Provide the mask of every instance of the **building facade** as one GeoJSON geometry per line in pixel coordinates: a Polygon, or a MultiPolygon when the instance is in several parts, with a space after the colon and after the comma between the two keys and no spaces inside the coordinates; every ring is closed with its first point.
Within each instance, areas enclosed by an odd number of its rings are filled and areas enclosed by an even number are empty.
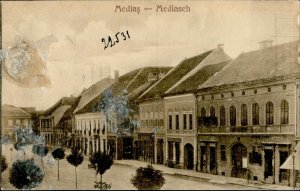
{"type": "Polygon", "coordinates": [[[297,41],[276,46],[262,46],[263,48],[258,50],[242,54],[235,59],[216,75],[200,86],[196,95],[197,99],[198,130],[197,135],[198,151],[198,169],[202,172],[234,177],[245,178],[250,178],[251,180],[277,184],[291,185],[295,180],[291,170],[279,168],[292,153],[296,145],[295,137],[297,136],[299,129],[299,98],[299,86],[300,66],[297,62],[297,56],[294,52],[298,45],[297,41]]]}
{"type": "Polygon", "coordinates": [[[94,112],[92,113],[88,113],[76,114],[75,117],[75,128],[74,133],[77,135],[74,141],[74,145],[82,150],[84,154],[89,156],[95,152],[99,151],[106,152],[107,150],[107,130],[109,123],[107,123],[107,120],[106,115],[100,112],[94,112]]]}
{"type": "Polygon", "coordinates": [[[32,123],[31,119],[31,115],[21,108],[10,105],[3,105],[2,108],[2,125],[1,127],[2,135],[6,135],[10,137],[14,138],[15,127],[16,128],[26,128],[31,127],[32,123]]]}

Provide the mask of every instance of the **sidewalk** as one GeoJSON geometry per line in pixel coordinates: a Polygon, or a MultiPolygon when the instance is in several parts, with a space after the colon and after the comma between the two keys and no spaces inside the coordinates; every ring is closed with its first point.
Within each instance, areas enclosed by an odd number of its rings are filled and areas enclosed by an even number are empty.
{"type": "MultiPolygon", "coordinates": [[[[206,180],[209,182],[213,183],[222,184],[232,184],[242,186],[252,187],[257,189],[278,190],[293,190],[293,188],[291,187],[278,185],[270,184],[266,184],[259,182],[252,182],[248,183],[246,179],[222,176],[205,173],[198,172],[191,170],[169,168],[163,165],[161,165],[153,164],[153,167],[164,172],[164,174],[181,177],[184,178],[192,178],[206,180]]],[[[114,164],[118,165],[127,166],[131,168],[137,168],[139,167],[148,165],[149,163],[141,161],[133,160],[116,160],[115,159],[114,164]]],[[[299,190],[299,187],[298,189],[295,190],[299,190]]]]}

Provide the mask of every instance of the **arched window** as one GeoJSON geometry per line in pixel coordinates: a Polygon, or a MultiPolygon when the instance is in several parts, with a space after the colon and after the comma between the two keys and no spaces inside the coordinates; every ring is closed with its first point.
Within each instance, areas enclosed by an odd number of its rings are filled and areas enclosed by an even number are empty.
{"type": "Polygon", "coordinates": [[[258,103],[254,103],[252,106],[252,124],[255,125],[259,125],[259,107],[258,103]]]}
{"type": "Polygon", "coordinates": [[[230,125],[232,126],[236,126],[236,110],[235,106],[231,106],[230,109],[230,125]]]}
{"type": "Polygon", "coordinates": [[[247,108],[246,104],[242,104],[241,109],[241,125],[243,126],[247,126],[248,125],[247,121],[248,123],[247,118],[247,108]]]}
{"type": "Polygon", "coordinates": [[[215,109],[216,108],[212,107],[210,109],[210,115],[211,117],[215,117],[215,109]]]}
{"type": "Polygon", "coordinates": [[[266,107],[266,124],[269,125],[273,125],[274,123],[274,110],[273,103],[271,102],[267,102],[266,107]]]}
{"type": "Polygon", "coordinates": [[[226,121],[225,114],[226,116],[225,111],[225,107],[223,106],[221,106],[220,111],[220,126],[225,126],[225,119],[226,121]]]}
{"type": "Polygon", "coordinates": [[[281,124],[288,124],[289,122],[289,104],[286,100],[282,100],[281,103],[281,124]]]}
{"type": "Polygon", "coordinates": [[[201,117],[206,117],[206,112],[205,108],[201,108],[201,117]]]}

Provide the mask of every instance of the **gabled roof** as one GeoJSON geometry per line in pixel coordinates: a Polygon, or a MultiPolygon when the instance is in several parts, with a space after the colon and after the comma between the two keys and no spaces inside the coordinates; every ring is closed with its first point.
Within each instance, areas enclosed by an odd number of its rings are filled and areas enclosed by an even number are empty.
{"type": "Polygon", "coordinates": [[[118,96],[123,90],[127,90],[128,94],[129,94],[134,91],[140,87],[146,85],[144,84],[149,84],[148,79],[148,74],[151,73],[157,73],[162,72],[166,73],[173,67],[144,67],[130,72],[121,76],[117,82],[116,82],[110,87],[114,96],[118,96]]]}
{"type": "Polygon", "coordinates": [[[195,91],[196,89],[197,91],[198,86],[202,84],[206,81],[212,76],[216,73],[218,72],[230,62],[228,61],[224,61],[226,62],[219,63],[217,64],[204,66],[204,67],[200,69],[194,74],[167,93],[164,95],[172,95],[186,93],[190,93],[195,91]]]}
{"type": "MultiPolygon", "coordinates": [[[[140,68],[127,73],[119,77],[119,79],[106,88],[97,96],[89,102],[83,107],[81,107],[82,109],[74,111],[74,115],[76,113],[93,112],[94,108],[99,102],[100,101],[103,94],[104,90],[109,89],[111,90],[113,96],[119,96],[123,91],[127,91],[130,100],[133,100],[149,87],[156,81],[148,82],[148,74],[151,73],[155,73],[162,72],[166,73],[172,68],[170,67],[143,67],[145,68],[140,68]]],[[[87,90],[83,91],[86,92],[87,90]]]]}
{"type": "Polygon", "coordinates": [[[163,96],[166,91],[170,88],[178,81],[192,70],[200,63],[211,53],[214,51],[212,50],[206,52],[196,56],[184,60],[179,64],[171,70],[168,72],[169,73],[151,87],[137,99],[142,100],[143,100],[155,98],[163,96]]]}
{"type": "Polygon", "coordinates": [[[203,84],[198,87],[199,89],[219,86],[233,84],[242,83],[256,80],[272,78],[294,74],[300,74],[300,64],[298,64],[298,52],[297,48],[298,48],[299,41],[290,42],[258,50],[240,54],[237,58],[233,60],[225,67],[221,71],[217,73],[208,80],[203,84]]]}
{"type": "Polygon", "coordinates": [[[191,93],[197,90],[198,86],[202,84],[206,81],[213,75],[217,72],[218,72],[224,67],[231,61],[231,58],[226,54],[222,48],[217,48],[198,65],[186,75],[182,78],[174,85],[168,90],[165,93],[165,95],[171,95],[187,93],[191,93]]]}
{"type": "Polygon", "coordinates": [[[52,106],[43,112],[43,115],[51,115],[52,113],[53,112],[59,107],[62,105],[69,105],[71,106],[77,103],[78,99],[78,97],[64,97],[62,98],[52,106]]]}
{"type": "Polygon", "coordinates": [[[79,99],[77,106],[74,111],[74,114],[80,112],[90,103],[96,98],[106,89],[114,82],[114,80],[107,78],[105,78],[94,84],[87,89],[82,92],[79,99]]]}
{"type": "Polygon", "coordinates": [[[31,115],[22,109],[21,108],[10,105],[8,105],[4,104],[3,106],[2,104],[2,116],[5,117],[23,117],[27,118],[32,116],[31,115]]]}

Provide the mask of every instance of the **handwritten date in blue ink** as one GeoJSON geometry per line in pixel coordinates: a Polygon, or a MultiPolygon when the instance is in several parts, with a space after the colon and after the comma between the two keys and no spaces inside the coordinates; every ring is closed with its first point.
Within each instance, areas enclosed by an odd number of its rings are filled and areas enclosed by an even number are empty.
{"type": "Polygon", "coordinates": [[[120,32],[116,33],[114,37],[113,38],[110,36],[108,36],[108,39],[102,38],[102,42],[104,43],[104,50],[110,46],[111,47],[112,47],[118,43],[121,41],[119,40],[123,40],[125,41],[126,39],[130,39],[130,36],[128,30],[124,33],[125,32],[120,32]]]}

